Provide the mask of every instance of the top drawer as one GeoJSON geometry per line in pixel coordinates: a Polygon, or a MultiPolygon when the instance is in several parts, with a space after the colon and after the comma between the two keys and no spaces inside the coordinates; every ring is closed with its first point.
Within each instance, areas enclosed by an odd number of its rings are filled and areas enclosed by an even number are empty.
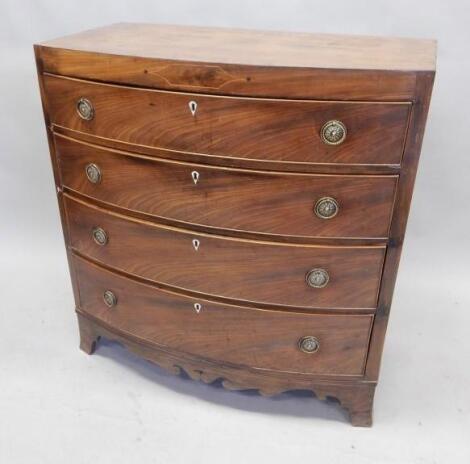
{"type": "Polygon", "coordinates": [[[410,107],[410,103],[367,103],[225,97],[132,88],[46,75],[44,81],[51,123],[60,126],[98,136],[133,144],[170,150],[196,153],[204,155],[264,161],[315,164],[399,165],[401,161],[410,107]],[[81,100],[83,112],[81,116],[77,108],[81,100]]]}

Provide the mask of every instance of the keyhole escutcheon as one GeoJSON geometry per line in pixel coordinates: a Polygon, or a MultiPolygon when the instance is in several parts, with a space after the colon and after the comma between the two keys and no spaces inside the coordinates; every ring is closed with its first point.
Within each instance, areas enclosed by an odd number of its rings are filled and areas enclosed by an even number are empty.
{"type": "Polygon", "coordinates": [[[193,117],[195,116],[197,109],[197,103],[194,101],[190,101],[188,104],[190,111],[193,117]]]}
{"type": "Polygon", "coordinates": [[[200,174],[196,171],[192,171],[191,174],[192,179],[195,185],[196,184],[197,184],[199,180],[200,176],[200,174]]]}

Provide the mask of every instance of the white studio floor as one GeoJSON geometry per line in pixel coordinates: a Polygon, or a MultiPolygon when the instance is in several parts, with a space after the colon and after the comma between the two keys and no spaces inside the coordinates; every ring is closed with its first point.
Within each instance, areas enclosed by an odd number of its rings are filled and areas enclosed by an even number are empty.
{"type": "Polygon", "coordinates": [[[335,403],[324,403],[303,392],[265,398],[253,392],[228,392],[218,385],[210,386],[168,374],[159,368],[130,354],[121,345],[102,341],[93,357],[78,350],[78,334],[65,256],[57,242],[57,250],[37,255],[35,261],[23,260],[28,254],[17,253],[9,259],[15,266],[1,275],[2,293],[0,352],[0,463],[11,464],[30,462],[33,456],[35,464],[108,462],[119,463],[143,462],[173,463],[252,463],[267,459],[271,463],[294,462],[308,458],[321,463],[470,463],[470,422],[468,329],[470,318],[467,295],[430,284],[412,261],[414,257],[408,254],[401,269],[385,350],[381,379],[376,395],[374,428],[370,429],[351,428],[343,410],[335,403]]]}

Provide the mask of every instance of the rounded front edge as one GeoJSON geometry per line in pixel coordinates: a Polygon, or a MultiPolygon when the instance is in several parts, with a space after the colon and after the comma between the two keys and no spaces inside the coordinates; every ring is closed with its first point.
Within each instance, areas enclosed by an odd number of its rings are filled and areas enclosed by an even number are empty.
{"type": "Polygon", "coordinates": [[[401,169],[401,163],[385,163],[333,162],[329,163],[310,161],[299,162],[286,160],[263,159],[257,158],[237,158],[215,154],[210,154],[175,150],[124,142],[117,139],[101,139],[93,134],[79,133],[68,128],[57,125],[52,125],[52,131],[55,136],[70,138],[76,141],[92,144],[105,149],[114,149],[139,155],[149,156],[153,158],[171,161],[178,161],[215,167],[265,171],[273,171],[279,173],[328,174],[348,175],[352,174],[365,175],[388,175],[399,174],[401,169]]]}
{"type": "Polygon", "coordinates": [[[133,353],[152,362],[165,370],[177,375],[184,371],[191,379],[200,381],[209,384],[219,380],[227,390],[257,390],[262,396],[271,396],[292,390],[304,390],[311,391],[316,398],[323,400],[333,397],[338,399],[342,407],[348,410],[353,426],[372,426],[372,407],[376,382],[369,382],[359,378],[326,378],[322,376],[259,370],[251,368],[212,361],[171,351],[150,343],[126,333],[114,330],[105,324],[85,314],[78,307],[76,311],[80,329],[81,341],[81,348],[85,344],[95,349],[96,343],[101,337],[120,343],[133,353]]]}
{"type": "MultiPolygon", "coordinates": [[[[139,355],[154,353],[157,359],[155,363],[159,364],[159,359],[171,359],[191,377],[191,372],[186,369],[186,364],[189,370],[193,368],[201,372],[201,367],[206,366],[211,369],[217,369],[218,373],[225,372],[244,373],[251,375],[260,376],[264,379],[275,379],[289,383],[294,379],[299,383],[299,387],[309,385],[316,380],[323,382],[338,382],[355,383],[364,379],[364,375],[352,375],[320,374],[282,370],[278,369],[249,366],[202,356],[185,352],[147,340],[127,331],[111,326],[105,322],[85,312],[81,308],[76,308],[77,318],[91,328],[88,332],[94,334],[97,340],[102,336],[108,340],[120,342],[127,348],[139,355]]],[[[247,384],[242,389],[251,389],[256,388],[247,384]]],[[[213,380],[221,379],[221,375],[216,375],[213,380]]],[[[279,391],[285,391],[293,388],[286,388],[279,391]]]]}

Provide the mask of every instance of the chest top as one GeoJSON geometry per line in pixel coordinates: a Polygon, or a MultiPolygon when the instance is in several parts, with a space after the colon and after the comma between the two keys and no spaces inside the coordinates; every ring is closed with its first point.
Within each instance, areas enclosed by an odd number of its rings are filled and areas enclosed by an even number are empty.
{"type": "Polygon", "coordinates": [[[100,336],[118,340],[137,353],[176,373],[183,369],[193,378],[209,382],[222,379],[227,389],[255,389],[269,395],[292,389],[313,390],[319,398],[335,397],[349,410],[354,425],[370,425],[374,389],[377,382],[383,345],[434,78],[435,42],[428,40],[321,35],[140,24],[116,24],[34,46],[47,131],[78,316],[82,350],[92,353],[100,336]]]}
{"type": "Polygon", "coordinates": [[[175,89],[220,94],[298,98],[373,100],[411,100],[415,93],[417,73],[433,72],[435,67],[435,41],[427,40],[258,31],[251,30],[120,23],[46,42],[40,45],[44,72],[110,82],[131,84],[163,89],[175,89]]]}

